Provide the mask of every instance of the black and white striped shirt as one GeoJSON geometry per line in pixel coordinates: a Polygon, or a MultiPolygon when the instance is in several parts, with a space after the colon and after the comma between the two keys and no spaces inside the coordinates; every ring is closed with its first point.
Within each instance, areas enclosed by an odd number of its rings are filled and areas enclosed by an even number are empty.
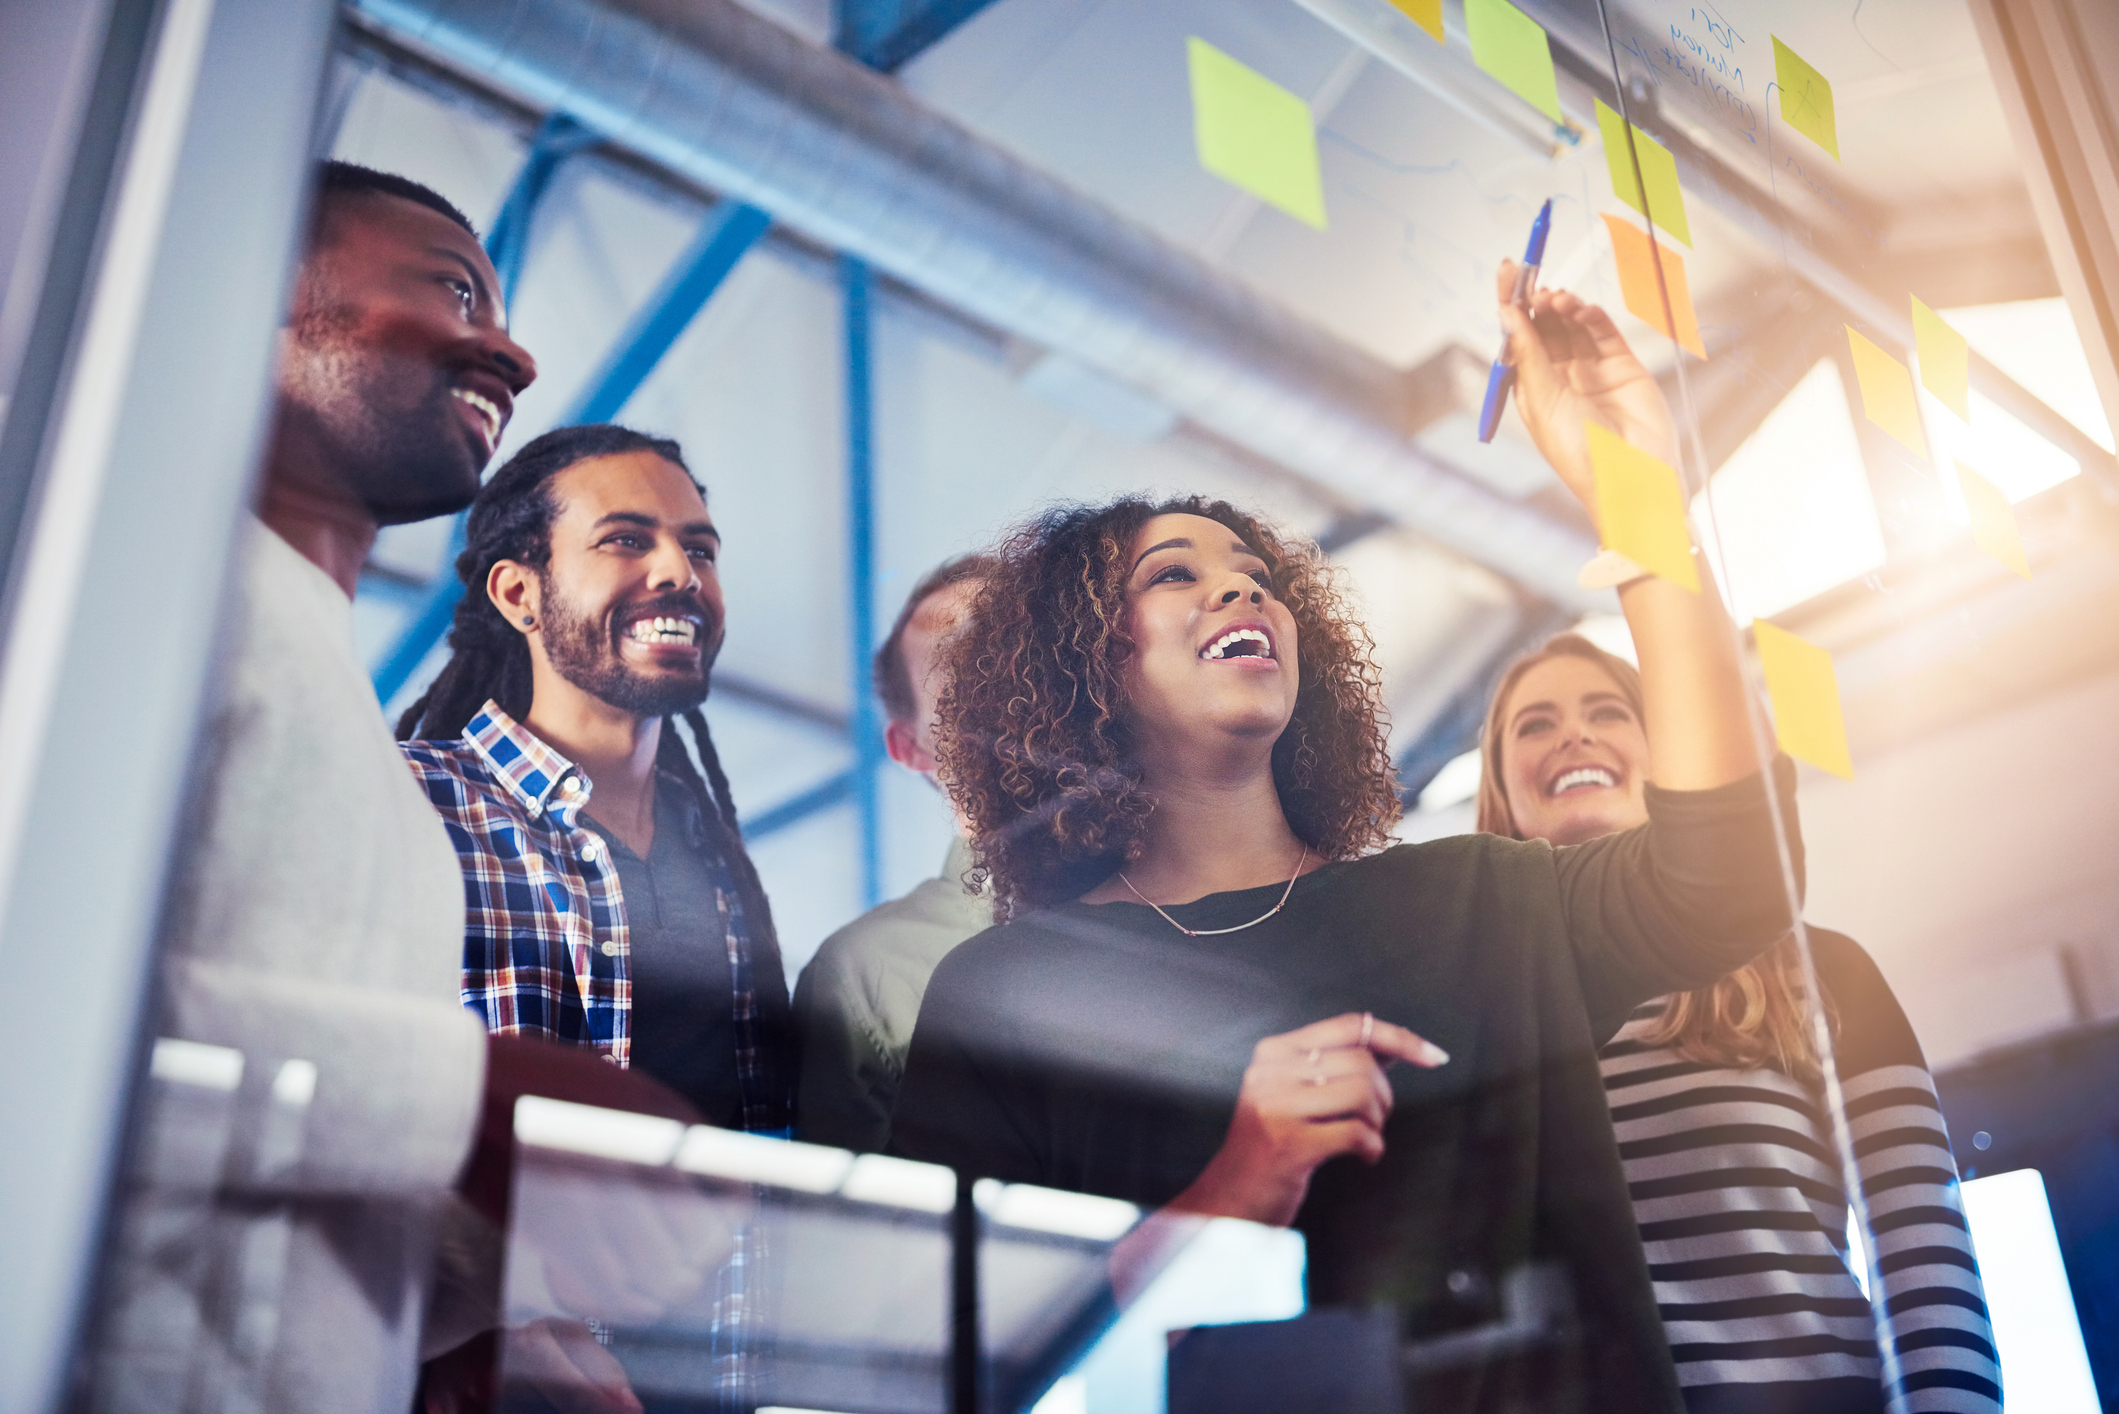
{"type": "MultiPolygon", "coordinates": [[[[1847,1265],[1847,1206],[1820,1094],[1774,1069],[1732,1070],[1696,1064],[1636,1039],[1662,1008],[1655,1001],[1639,1009],[1601,1054],[1605,1088],[1660,1310],[1690,1414],[1875,1414],[1885,1408],[1871,1308],[1847,1265]]],[[[1958,1176],[1933,1084],[1910,1027],[1872,960],[1851,939],[1811,930],[1820,982],[1837,1004],[1839,1060],[1856,1155],[1873,1223],[1888,1317],[1902,1365],[1906,1409],[1923,1414],[1992,1414],[2000,1408],[1999,1367],[1958,1188],[1958,1176]]]]}

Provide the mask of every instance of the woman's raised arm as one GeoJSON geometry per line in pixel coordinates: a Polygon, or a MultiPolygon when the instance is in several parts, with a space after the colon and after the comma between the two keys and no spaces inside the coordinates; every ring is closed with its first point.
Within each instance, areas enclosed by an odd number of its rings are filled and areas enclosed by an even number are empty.
{"type": "MultiPolygon", "coordinates": [[[[1595,515],[1594,486],[1586,426],[1593,421],[1671,466],[1679,464],[1679,442],[1668,401],[1605,311],[1565,291],[1539,290],[1528,313],[1512,304],[1515,264],[1504,261],[1499,274],[1500,313],[1515,367],[1518,408],[1538,448],[1578,499],[1595,515]]],[[[1734,632],[1710,576],[1701,572],[1699,593],[1653,575],[1621,587],[1619,597],[1638,653],[1654,782],[1666,790],[1697,791],[1726,785],[1759,772],[1734,632]]]]}

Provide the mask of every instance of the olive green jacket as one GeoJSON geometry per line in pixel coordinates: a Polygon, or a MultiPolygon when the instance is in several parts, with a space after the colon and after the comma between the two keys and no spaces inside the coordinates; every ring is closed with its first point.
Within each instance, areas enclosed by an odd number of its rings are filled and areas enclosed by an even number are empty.
{"type": "Polygon", "coordinates": [[[921,1002],[935,967],[955,947],[993,925],[990,898],[967,891],[961,879],[972,863],[968,846],[960,838],[952,844],[939,876],[923,882],[905,896],[876,907],[829,936],[800,975],[792,1003],[802,1059],[797,1105],[797,1136],[803,1140],[862,1151],[880,1151],[888,1139],[891,1114],[921,1002]]]}

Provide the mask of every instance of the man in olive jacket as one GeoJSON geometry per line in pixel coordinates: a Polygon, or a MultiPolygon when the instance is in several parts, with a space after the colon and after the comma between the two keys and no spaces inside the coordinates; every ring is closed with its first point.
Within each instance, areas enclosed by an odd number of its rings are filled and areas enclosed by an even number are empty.
{"type": "MultiPolygon", "coordinates": [[[[793,1001],[803,1063],[797,1105],[797,1133],[804,1140],[863,1151],[882,1150],[915,1021],[931,974],[945,955],[994,923],[989,899],[966,889],[962,878],[972,859],[962,837],[953,842],[939,875],[847,924],[825,941],[799,978],[793,1001]]],[[[888,713],[886,745],[893,760],[935,783],[932,726],[942,683],[935,675],[936,651],[968,610],[988,561],[973,554],[945,562],[916,585],[874,661],[874,686],[888,713]]]]}

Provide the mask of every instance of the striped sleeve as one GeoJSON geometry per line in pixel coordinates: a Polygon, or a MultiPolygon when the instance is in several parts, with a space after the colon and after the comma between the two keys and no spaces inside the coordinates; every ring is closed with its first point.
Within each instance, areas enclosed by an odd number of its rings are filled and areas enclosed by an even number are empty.
{"type": "Polygon", "coordinates": [[[1922,1065],[1889,1065],[1854,1076],[1844,1082],[1848,1118],[1868,1209],[1886,1312],[1901,1366],[1905,1408],[1916,1414],[1995,1414],[2001,1409],[2000,1371],[1959,1187],[1958,1175],[1931,1076],[1922,1065]]]}

